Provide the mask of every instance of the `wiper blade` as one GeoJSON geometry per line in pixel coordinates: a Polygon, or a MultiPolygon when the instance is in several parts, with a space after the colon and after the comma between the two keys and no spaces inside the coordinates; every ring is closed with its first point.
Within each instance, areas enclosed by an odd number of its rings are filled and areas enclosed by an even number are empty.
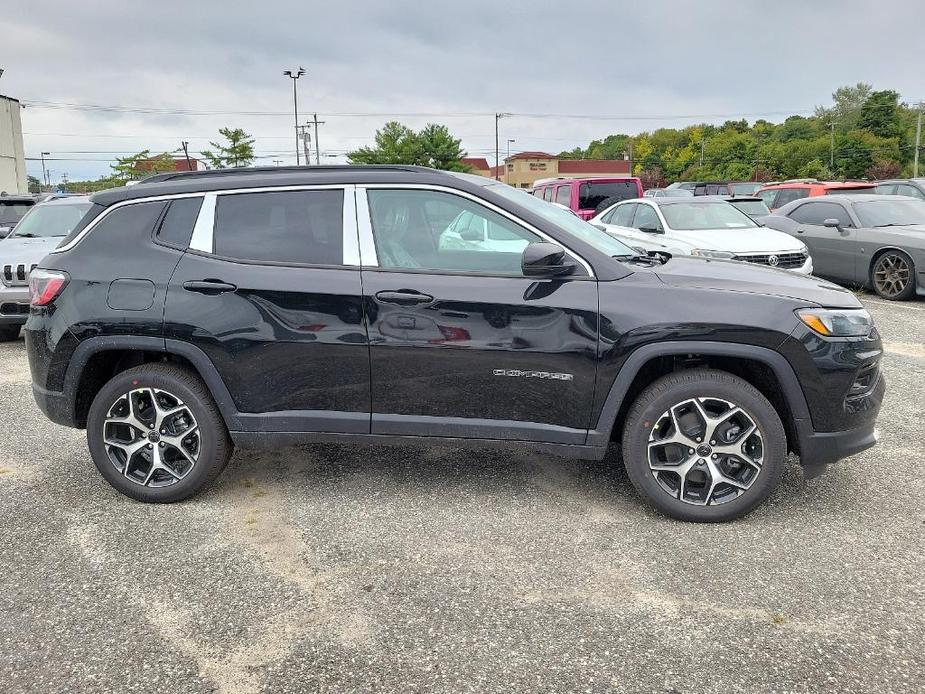
{"type": "Polygon", "coordinates": [[[37,238],[37,236],[33,233],[28,232],[26,233],[14,233],[13,235],[14,237],[23,238],[37,238]]]}
{"type": "Polygon", "coordinates": [[[888,224],[883,224],[877,225],[876,224],[874,228],[882,228],[886,227],[903,226],[910,226],[909,224],[903,223],[886,223],[888,224]]]}
{"type": "Polygon", "coordinates": [[[639,254],[632,255],[614,255],[613,258],[624,262],[637,262],[650,265],[660,265],[664,262],[660,257],[656,256],[643,255],[639,254]]]}

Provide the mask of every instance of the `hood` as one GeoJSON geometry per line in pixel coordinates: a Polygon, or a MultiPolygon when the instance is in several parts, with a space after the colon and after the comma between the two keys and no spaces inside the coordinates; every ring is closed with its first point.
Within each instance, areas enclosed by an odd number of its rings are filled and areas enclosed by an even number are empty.
{"type": "Polygon", "coordinates": [[[30,263],[37,263],[58,246],[63,237],[22,238],[14,237],[0,240],[0,266],[7,264],[30,263]]]}
{"type": "Polygon", "coordinates": [[[682,230],[672,230],[665,235],[674,240],[690,245],[691,249],[695,248],[731,252],[738,254],[797,252],[802,250],[804,245],[801,241],[788,234],[765,227],[738,229],[682,230]]]}
{"type": "Polygon", "coordinates": [[[713,260],[684,256],[676,256],[667,263],[654,268],[654,272],[662,282],[671,286],[732,291],[784,297],[831,308],[860,308],[861,304],[852,292],[829,282],[810,276],[802,275],[788,271],[736,261],[713,260]]]}

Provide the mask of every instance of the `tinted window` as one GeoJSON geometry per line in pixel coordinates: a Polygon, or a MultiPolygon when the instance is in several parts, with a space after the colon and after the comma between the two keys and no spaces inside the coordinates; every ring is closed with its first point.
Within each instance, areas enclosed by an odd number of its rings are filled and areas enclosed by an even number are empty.
{"type": "Polygon", "coordinates": [[[824,202],[808,202],[801,205],[790,213],[788,216],[795,221],[806,224],[822,226],[825,219],[833,218],[838,219],[843,226],[852,226],[849,215],[841,206],[834,203],[824,202]]]}
{"type": "Polygon", "coordinates": [[[171,245],[184,249],[188,247],[194,226],[202,203],[202,197],[173,200],[163,218],[157,233],[158,239],[171,245]]]}
{"type": "Polygon", "coordinates": [[[88,201],[80,204],[56,204],[38,205],[32,208],[16,227],[10,237],[52,237],[67,236],[80,221],[92,204],[88,201]]]}
{"type": "Polygon", "coordinates": [[[215,215],[214,250],[217,255],[236,259],[294,264],[338,265],[343,263],[343,192],[339,190],[315,190],[222,195],[218,197],[215,215]]]}
{"type": "Polygon", "coordinates": [[[553,190],[551,186],[547,186],[543,191],[543,199],[546,201],[551,201],[552,199],[553,190]]]}
{"type": "Polygon", "coordinates": [[[910,196],[919,199],[925,199],[925,194],[918,188],[909,184],[900,184],[896,186],[896,194],[910,196]]]}
{"type": "Polygon", "coordinates": [[[646,204],[638,204],[636,207],[636,212],[631,226],[638,229],[644,228],[662,230],[663,228],[657,214],[653,208],[646,204]]]}
{"type": "MultiPolygon", "coordinates": [[[[103,243],[111,242],[113,238],[118,237],[150,238],[152,231],[166,204],[164,201],[129,204],[111,211],[92,229],[88,238],[103,243]]],[[[65,239],[62,244],[69,240],[65,239]]]]}
{"type": "Polygon", "coordinates": [[[629,181],[603,182],[590,182],[582,183],[579,187],[579,209],[595,209],[606,200],[613,202],[640,197],[636,181],[629,181]]]}
{"type": "Polygon", "coordinates": [[[885,199],[881,201],[858,202],[854,204],[854,209],[860,220],[862,225],[866,227],[874,227],[890,225],[925,225],[925,203],[917,200],[891,199],[885,199]]]}
{"type": "Polygon", "coordinates": [[[556,189],[555,202],[566,206],[567,207],[571,207],[571,187],[569,184],[564,186],[558,186],[556,189]]]}
{"type": "Polygon", "coordinates": [[[368,195],[373,231],[380,267],[482,272],[497,274],[521,274],[521,254],[526,245],[542,239],[503,216],[469,199],[442,192],[418,190],[369,190],[368,195]]]}
{"type": "Polygon", "coordinates": [[[859,194],[869,194],[878,192],[874,186],[868,187],[857,187],[835,188],[830,188],[826,189],[825,194],[830,195],[859,194]]]}
{"type": "Polygon", "coordinates": [[[792,201],[808,197],[810,192],[809,188],[787,188],[787,189],[778,189],[778,196],[775,205],[778,208],[792,201]]]}
{"type": "Polygon", "coordinates": [[[896,184],[878,184],[875,191],[879,194],[896,194],[896,184]]]}
{"type": "Polygon", "coordinates": [[[0,201],[0,224],[11,225],[19,221],[34,204],[30,202],[4,202],[0,201]]]}

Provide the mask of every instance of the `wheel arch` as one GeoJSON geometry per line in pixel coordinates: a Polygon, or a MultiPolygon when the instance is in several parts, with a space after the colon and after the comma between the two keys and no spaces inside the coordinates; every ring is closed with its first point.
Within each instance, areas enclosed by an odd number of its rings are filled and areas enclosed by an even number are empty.
{"type": "Polygon", "coordinates": [[[794,370],[781,354],[768,348],[747,344],[701,341],[659,342],[642,346],[629,355],[611,386],[595,425],[589,432],[588,445],[606,446],[615,437],[619,440],[627,411],[640,392],[662,375],[687,368],[707,366],[732,373],[745,379],[765,395],[778,412],[787,434],[789,447],[799,453],[804,439],[813,431],[807,402],[794,370]]]}
{"type": "Polygon", "coordinates": [[[103,385],[115,375],[131,367],[146,363],[157,362],[174,363],[195,373],[207,386],[229,430],[237,428],[239,419],[237,409],[225,384],[211,360],[200,348],[185,342],[154,337],[134,336],[102,336],[87,339],[79,343],[72,356],[65,376],[64,391],[72,404],[74,424],[81,428],[85,426],[90,404],[103,385]]]}

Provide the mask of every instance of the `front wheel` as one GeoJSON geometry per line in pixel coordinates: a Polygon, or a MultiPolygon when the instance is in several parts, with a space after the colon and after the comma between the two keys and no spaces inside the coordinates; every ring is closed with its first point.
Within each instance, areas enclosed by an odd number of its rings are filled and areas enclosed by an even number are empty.
{"type": "Polygon", "coordinates": [[[90,408],[87,423],[88,444],[93,460],[103,477],[120,492],[138,501],[160,503],[179,501],[196,494],[220,473],[229,460],[233,447],[223,420],[206,386],[196,375],[175,366],[163,364],[148,364],[127,370],[113,377],[97,394],[90,408]]]}
{"type": "Polygon", "coordinates": [[[909,300],[915,292],[915,271],[912,259],[902,251],[888,251],[877,257],[871,269],[871,283],[877,295],[886,300],[909,300]]]}
{"type": "Polygon", "coordinates": [[[738,518],[765,501],[781,479],[786,451],[785,433],[778,414],[768,400],[748,382],[727,372],[707,369],[693,369],[666,375],[653,383],[640,394],[630,409],[625,422],[622,445],[624,462],[631,481],[643,497],[660,511],[676,519],[699,522],[719,522],[738,518]]]}

